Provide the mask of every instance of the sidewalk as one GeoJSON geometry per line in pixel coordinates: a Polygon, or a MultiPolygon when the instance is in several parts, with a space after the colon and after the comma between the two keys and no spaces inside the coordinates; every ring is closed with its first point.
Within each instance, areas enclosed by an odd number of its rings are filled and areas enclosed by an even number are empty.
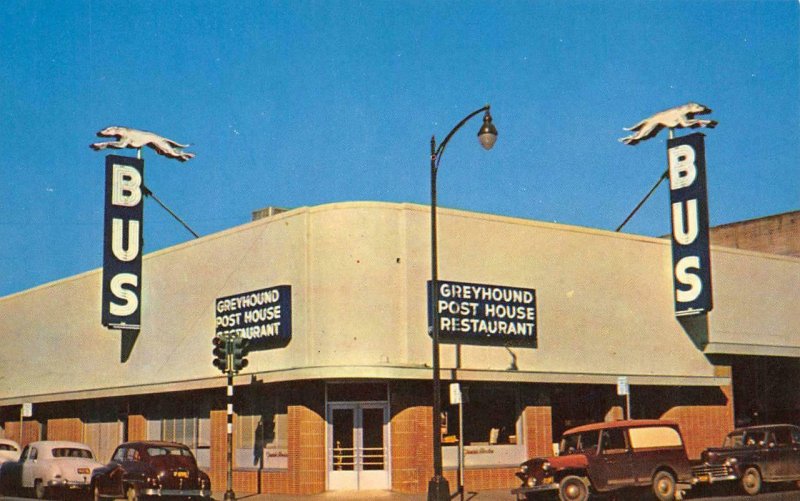
{"type": "MultiPolygon", "coordinates": [[[[420,494],[408,494],[389,491],[336,491],[304,496],[264,493],[258,494],[236,493],[236,501],[299,501],[303,500],[314,501],[343,501],[354,500],[365,501],[370,500],[395,501],[426,501],[428,496],[424,493],[420,494]]],[[[464,501],[505,501],[514,500],[514,496],[510,495],[510,489],[473,492],[465,492],[464,501]]],[[[220,501],[224,500],[224,492],[217,492],[212,496],[215,500],[220,501]]],[[[460,501],[460,496],[455,496],[451,501],[460,501]]]]}

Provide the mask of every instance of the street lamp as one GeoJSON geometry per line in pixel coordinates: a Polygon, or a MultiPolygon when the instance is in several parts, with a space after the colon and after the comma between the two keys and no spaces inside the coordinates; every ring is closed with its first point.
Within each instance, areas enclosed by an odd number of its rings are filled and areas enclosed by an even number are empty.
{"type": "MultiPolygon", "coordinates": [[[[469,120],[480,113],[485,112],[482,125],[478,133],[478,138],[482,146],[487,150],[492,148],[497,138],[497,131],[493,123],[490,113],[490,106],[486,105],[468,115],[454,127],[437,148],[435,136],[431,137],[431,298],[431,320],[433,383],[433,458],[434,474],[428,484],[428,501],[450,501],[450,495],[449,484],[443,475],[441,443],[441,391],[439,345],[438,282],[438,261],[436,211],[436,180],[439,163],[450,138],[469,120]]],[[[463,436],[458,438],[463,441],[463,436]]]]}

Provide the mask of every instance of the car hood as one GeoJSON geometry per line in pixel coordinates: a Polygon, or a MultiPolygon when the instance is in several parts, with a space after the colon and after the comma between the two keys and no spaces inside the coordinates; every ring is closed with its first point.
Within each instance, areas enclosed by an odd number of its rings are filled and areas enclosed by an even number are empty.
{"type": "Polygon", "coordinates": [[[550,469],[580,468],[588,465],[588,460],[585,454],[567,454],[569,455],[534,458],[524,463],[530,469],[541,469],[543,464],[546,462],[550,464],[550,469]]]}
{"type": "Polygon", "coordinates": [[[701,453],[701,461],[712,464],[724,462],[727,459],[742,453],[746,451],[742,449],[728,448],[708,448],[701,453]]]}

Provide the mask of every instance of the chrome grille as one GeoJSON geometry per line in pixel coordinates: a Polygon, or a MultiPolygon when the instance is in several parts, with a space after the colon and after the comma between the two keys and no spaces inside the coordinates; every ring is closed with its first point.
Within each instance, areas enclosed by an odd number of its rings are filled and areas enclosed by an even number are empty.
{"type": "Polygon", "coordinates": [[[708,475],[713,478],[718,477],[724,477],[729,475],[728,468],[723,464],[711,464],[705,463],[705,464],[693,466],[692,469],[692,473],[696,476],[704,475],[708,475]]]}

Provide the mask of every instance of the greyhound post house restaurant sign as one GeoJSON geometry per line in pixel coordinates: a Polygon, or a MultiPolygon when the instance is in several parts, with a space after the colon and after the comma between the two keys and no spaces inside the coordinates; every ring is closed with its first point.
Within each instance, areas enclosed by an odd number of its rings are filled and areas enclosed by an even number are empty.
{"type": "MultiPolygon", "coordinates": [[[[0,434],[25,444],[39,438],[87,442],[104,462],[121,441],[145,439],[179,441],[190,447],[218,492],[225,488],[227,467],[227,379],[212,364],[212,340],[219,332],[247,336],[255,346],[246,368],[233,377],[235,414],[232,421],[234,491],[303,494],[335,490],[390,489],[403,492],[425,492],[432,472],[432,432],[440,434],[445,477],[455,486],[460,446],[464,448],[466,489],[516,487],[514,473],[522,461],[537,455],[550,455],[561,432],[574,425],[620,418],[626,401],[616,393],[618,378],[627,377],[633,418],[669,418],[680,422],[690,456],[719,443],[735,424],[733,361],[755,354],[777,360],[800,356],[800,312],[794,305],[800,273],[800,259],[712,246],[707,254],[714,263],[714,309],[698,302],[710,289],[703,252],[702,207],[701,198],[678,192],[684,225],[671,240],[440,208],[438,317],[441,333],[442,429],[431,430],[432,403],[429,206],[402,203],[348,202],[292,209],[142,256],[141,218],[139,193],[145,193],[139,161],[111,159],[110,202],[113,210],[106,246],[112,265],[0,298],[0,330],[9,349],[0,354],[1,365],[15,368],[0,379],[0,434]],[[462,428],[457,406],[448,404],[448,383],[458,383],[465,393],[462,428]],[[113,336],[105,326],[139,326],[113,336]],[[19,420],[23,403],[34,403],[32,415],[19,420]],[[688,249],[669,258],[675,244],[688,249]],[[701,311],[686,321],[683,310],[701,311]],[[692,217],[696,197],[697,237],[692,217]],[[57,317],[30,312],[58,311],[57,317]]],[[[690,189],[690,153],[684,147],[668,158],[690,189]]],[[[688,143],[699,159],[697,143],[688,143]]]]}

